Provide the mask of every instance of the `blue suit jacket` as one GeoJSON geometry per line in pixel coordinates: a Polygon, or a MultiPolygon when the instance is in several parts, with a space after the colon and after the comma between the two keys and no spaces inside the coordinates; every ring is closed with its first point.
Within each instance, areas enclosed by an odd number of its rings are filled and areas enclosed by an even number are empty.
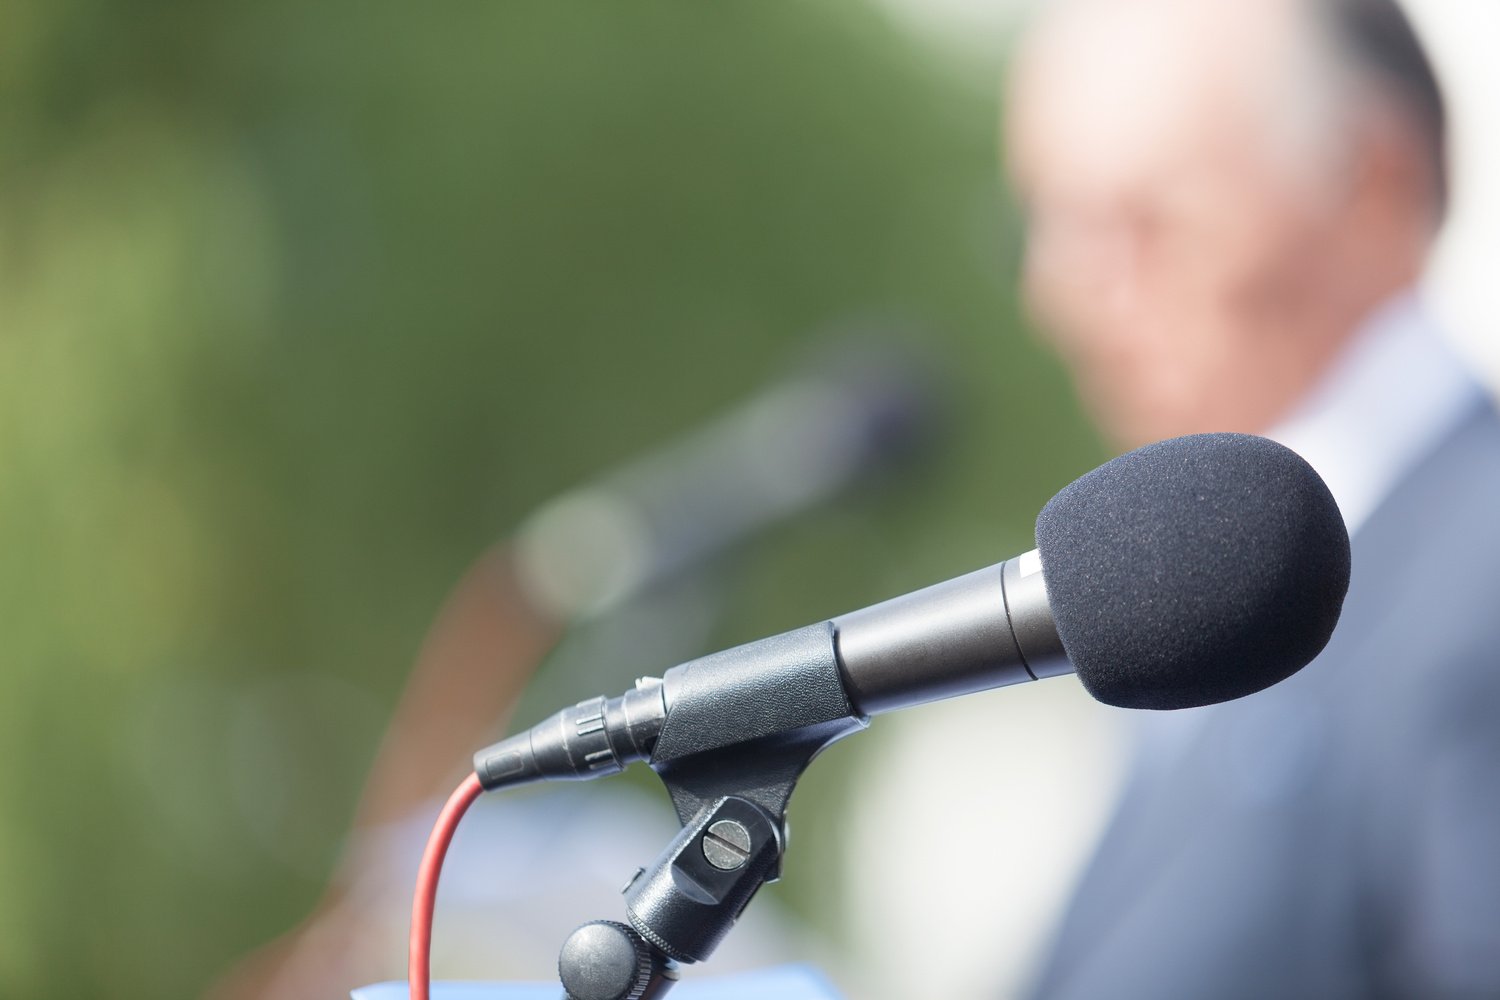
{"type": "Polygon", "coordinates": [[[1185,750],[1137,774],[1078,889],[1035,994],[1046,1000],[1202,1000],[1385,997],[1500,997],[1500,419],[1487,404],[1473,413],[1406,477],[1354,538],[1352,583],[1339,626],[1324,653],[1295,677],[1260,694],[1212,709],[1185,750]]]}

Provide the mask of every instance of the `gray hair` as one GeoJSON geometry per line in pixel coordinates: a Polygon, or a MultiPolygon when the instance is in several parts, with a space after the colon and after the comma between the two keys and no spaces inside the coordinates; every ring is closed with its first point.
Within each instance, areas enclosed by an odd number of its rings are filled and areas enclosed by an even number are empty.
{"type": "Polygon", "coordinates": [[[1397,0],[1305,0],[1326,42],[1358,90],[1397,115],[1411,127],[1429,171],[1434,218],[1440,222],[1446,212],[1449,198],[1447,114],[1442,90],[1428,56],[1397,0]]]}

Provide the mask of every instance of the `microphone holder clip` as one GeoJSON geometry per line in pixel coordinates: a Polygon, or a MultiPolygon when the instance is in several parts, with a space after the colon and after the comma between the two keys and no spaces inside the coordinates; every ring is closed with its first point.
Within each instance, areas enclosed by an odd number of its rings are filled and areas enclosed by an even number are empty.
{"type": "Polygon", "coordinates": [[[656,1000],[677,982],[676,964],[703,961],[718,946],[762,884],[779,878],[787,838],[786,807],[799,777],[817,754],[839,738],[866,727],[866,719],[854,711],[844,696],[831,627],[825,623],[785,635],[779,655],[769,664],[761,651],[731,650],[688,665],[694,669],[668,673],[668,717],[649,759],[665,784],[683,828],[651,866],[639,870],[624,890],[629,925],[584,924],[565,943],[558,967],[568,1000],[656,1000]],[[614,965],[621,971],[603,985],[587,973],[614,965]],[[691,697],[691,688],[712,683],[709,697],[691,697]]]}

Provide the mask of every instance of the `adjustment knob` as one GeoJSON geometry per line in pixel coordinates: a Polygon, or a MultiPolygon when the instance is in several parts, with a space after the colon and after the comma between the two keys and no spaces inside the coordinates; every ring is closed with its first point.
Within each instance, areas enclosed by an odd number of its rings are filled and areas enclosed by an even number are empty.
{"type": "Polygon", "coordinates": [[[559,960],[560,978],[570,1000],[640,1000],[656,971],[656,961],[651,949],[636,931],[623,924],[610,921],[596,921],[582,925],[572,933],[562,947],[559,960]]]}

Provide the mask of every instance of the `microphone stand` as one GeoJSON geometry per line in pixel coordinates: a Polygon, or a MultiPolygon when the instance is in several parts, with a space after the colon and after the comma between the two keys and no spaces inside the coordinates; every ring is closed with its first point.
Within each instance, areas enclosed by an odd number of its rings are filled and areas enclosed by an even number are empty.
{"type": "MultiPolygon", "coordinates": [[[[628,924],[597,920],[579,927],[564,943],[558,964],[566,1000],[652,1000],[665,995],[677,982],[678,964],[702,961],[718,946],[762,884],[779,879],[787,839],[786,806],[798,779],[814,757],[837,739],[864,728],[867,720],[851,712],[837,685],[837,697],[781,696],[769,710],[774,719],[763,738],[723,745],[723,720],[714,713],[679,717],[669,739],[664,733],[652,752],[652,767],[661,775],[683,828],[651,866],[639,869],[624,888],[628,924]]],[[[824,626],[803,629],[776,675],[819,675],[836,683],[839,667],[824,626]]],[[[748,689],[764,691],[768,672],[748,654],[735,650],[717,655],[718,677],[735,676],[737,666],[761,668],[741,675],[748,689]],[[745,664],[733,664],[737,654],[745,656],[745,664]]],[[[737,700],[732,690],[722,694],[731,705],[737,700]]],[[[810,687],[788,686],[805,694],[810,687]]]]}
{"type": "Polygon", "coordinates": [[[738,796],[725,796],[701,809],[649,868],[639,868],[624,890],[630,924],[599,920],[582,925],[565,941],[559,959],[559,972],[568,1000],[653,1000],[666,994],[678,981],[678,963],[692,963],[707,957],[723,939],[760,886],[778,877],[785,838],[784,827],[753,801],[738,796]]]}

